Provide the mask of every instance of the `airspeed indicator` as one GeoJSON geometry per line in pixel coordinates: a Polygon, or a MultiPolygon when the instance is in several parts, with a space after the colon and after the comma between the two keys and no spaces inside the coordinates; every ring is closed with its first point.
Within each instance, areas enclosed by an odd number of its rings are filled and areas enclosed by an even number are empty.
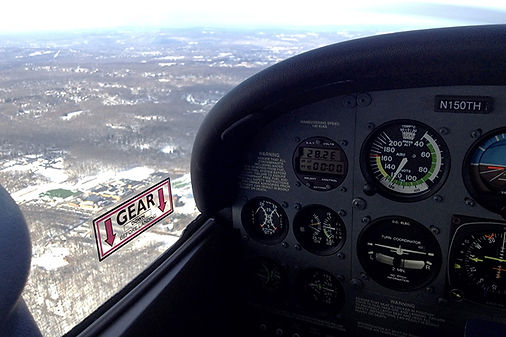
{"type": "Polygon", "coordinates": [[[440,187],[448,173],[450,163],[449,152],[445,143],[438,133],[428,126],[419,122],[411,120],[397,120],[380,125],[366,140],[362,149],[362,170],[369,184],[373,184],[379,193],[393,200],[416,201],[428,197],[440,187]]]}

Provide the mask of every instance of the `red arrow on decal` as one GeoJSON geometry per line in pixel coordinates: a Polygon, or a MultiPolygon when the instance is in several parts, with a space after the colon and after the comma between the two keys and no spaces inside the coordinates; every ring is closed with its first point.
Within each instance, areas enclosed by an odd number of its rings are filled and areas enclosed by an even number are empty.
{"type": "Polygon", "coordinates": [[[165,208],[166,204],[164,197],[163,187],[158,190],[159,204],[158,208],[163,212],[165,208]]]}
{"type": "Polygon", "coordinates": [[[105,242],[111,246],[113,245],[115,238],[116,234],[113,233],[112,222],[110,218],[109,219],[105,221],[105,224],[107,237],[105,241],[105,242]]]}

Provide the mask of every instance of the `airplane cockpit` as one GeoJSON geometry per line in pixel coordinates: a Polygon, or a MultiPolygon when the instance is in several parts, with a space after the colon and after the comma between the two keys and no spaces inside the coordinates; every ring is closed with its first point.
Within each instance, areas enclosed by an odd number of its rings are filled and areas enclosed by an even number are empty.
{"type": "MultiPolygon", "coordinates": [[[[131,283],[70,332],[68,336],[285,336],[289,337],[372,336],[420,337],[429,336],[506,336],[506,28],[500,25],[424,30],[380,35],[335,44],[298,55],[268,68],[245,81],[222,98],[207,115],[197,135],[192,153],[191,176],[195,199],[201,215],[189,225],[179,241],[131,283]]],[[[30,333],[28,315],[17,297],[2,301],[8,303],[6,325],[12,335],[38,335],[35,327],[30,333]]],[[[23,260],[8,268],[24,276],[27,256],[19,255],[23,260]]],[[[3,249],[12,249],[12,239],[7,239],[3,249]]]]}

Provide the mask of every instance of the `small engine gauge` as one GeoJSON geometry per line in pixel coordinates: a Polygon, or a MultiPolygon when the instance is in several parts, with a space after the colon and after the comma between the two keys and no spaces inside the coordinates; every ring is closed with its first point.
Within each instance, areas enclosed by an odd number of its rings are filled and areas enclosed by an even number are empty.
{"type": "Polygon", "coordinates": [[[449,151],[444,141],[437,132],[425,124],[412,120],[395,120],[379,126],[365,141],[361,153],[361,168],[368,183],[373,185],[379,193],[390,199],[400,201],[416,201],[424,199],[436,192],[444,182],[449,171],[450,161],[449,151]]]}
{"type": "Polygon", "coordinates": [[[304,207],[295,217],[294,222],[294,233],[301,246],[313,253],[320,255],[329,255],[337,251],[343,246],[346,236],[346,229],[342,220],[336,212],[326,206],[320,205],[312,205],[304,207]]]}
{"type": "Polygon", "coordinates": [[[334,141],[325,137],[314,137],[303,140],[296,148],[293,157],[293,166],[298,179],[305,185],[313,190],[326,191],[336,188],[342,183],[347,174],[348,164],[346,155],[340,146],[334,141]]]}
{"type": "Polygon", "coordinates": [[[286,274],[284,269],[277,263],[270,259],[263,257],[257,257],[248,264],[246,275],[247,276],[246,280],[250,285],[255,296],[260,296],[267,299],[278,298],[286,292],[286,274]]]}
{"type": "Polygon", "coordinates": [[[368,275],[379,284],[387,288],[398,291],[406,291],[418,289],[424,286],[434,279],[440,270],[442,257],[439,245],[432,232],[416,221],[403,217],[394,216],[380,218],[374,221],[363,230],[358,238],[357,251],[360,263],[368,275]]]}
{"type": "Polygon", "coordinates": [[[464,181],[467,188],[473,197],[479,203],[484,207],[494,212],[506,217],[506,128],[501,128],[488,133],[479,139],[471,148],[468,152],[464,161],[463,170],[464,181]]]}
{"type": "Polygon", "coordinates": [[[273,244],[281,242],[285,237],[288,231],[288,221],[286,213],[279,204],[272,200],[267,198],[254,198],[247,202],[245,206],[243,207],[241,215],[243,225],[246,231],[253,239],[266,244],[273,244]]]}
{"type": "Polygon", "coordinates": [[[449,280],[451,291],[460,294],[463,299],[490,305],[506,307],[506,226],[499,224],[485,224],[481,223],[464,225],[458,228],[452,241],[449,259],[449,280]]]}
{"type": "Polygon", "coordinates": [[[343,288],[339,281],[331,274],[321,269],[307,269],[302,274],[300,278],[301,291],[304,304],[310,308],[315,310],[327,312],[336,312],[341,308],[344,303],[345,297],[343,288]]]}

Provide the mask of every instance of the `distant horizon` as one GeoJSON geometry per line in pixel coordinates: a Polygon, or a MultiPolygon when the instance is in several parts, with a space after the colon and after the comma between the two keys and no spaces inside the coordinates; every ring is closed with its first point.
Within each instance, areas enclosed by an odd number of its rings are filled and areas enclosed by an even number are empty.
{"type": "Polygon", "coordinates": [[[314,26],[210,26],[206,25],[202,26],[195,25],[195,26],[128,26],[89,28],[84,28],[64,30],[19,31],[15,32],[0,31],[0,38],[28,37],[37,38],[51,38],[51,35],[76,35],[117,33],[139,33],[162,32],[193,31],[226,32],[232,33],[237,32],[260,33],[284,32],[291,33],[303,32],[326,33],[353,32],[373,32],[379,34],[405,31],[456,27],[463,26],[495,25],[493,24],[451,24],[433,27],[429,26],[417,25],[395,24],[391,24],[357,24],[314,26]]]}

